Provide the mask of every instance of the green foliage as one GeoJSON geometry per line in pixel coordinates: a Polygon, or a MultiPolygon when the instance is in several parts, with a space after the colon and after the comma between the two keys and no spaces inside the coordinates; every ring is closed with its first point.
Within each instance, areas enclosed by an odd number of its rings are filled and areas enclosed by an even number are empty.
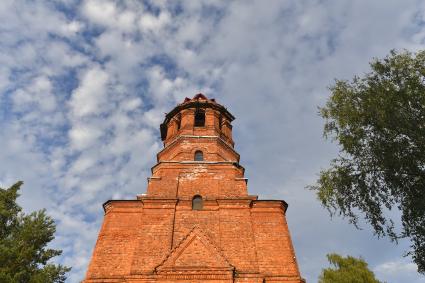
{"type": "Polygon", "coordinates": [[[321,274],[319,278],[319,283],[381,283],[375,277],[373,272],[369,270],[368,265],[363,259],[351,257],[352,256],[343,257],[337,254],[328,254],[327,256],[329,263],[334,267],[323,269],[321,274]]]}
{"type": "Polygon", "coordinates": [[[38,283],[65,282],[65,273],[71,269],[60,265],[55,265],[47,262],[52,258],[61,254],[61,250],[48,249],[46,247],[49,242],[54,239],[55,227],[55,223],[50,217],[46,215],[44,210],[38,211],[25,216],[21,208],[16,202],[22,182],[18,182],[9,188],[5,189],[0,188],[0,282],[9,283],[38,283]]]}
{"type": "Polygon", "coordinates": [[[376,60],[371,63],[372,71],[362,77],[355,77],[351,82],[338,80],[330,89],[332,94],[324,107],[320,109],[320,114],[325,120],[324,135],[338,142],[340,146],[340,155],[333,160],[329,169],[321,171],[317,184],[313,186],[322,204],[333,214],[339,214],[346,217],[357,226],[359,214],[364,216],[371,225],[378,236],[388,236],[395,241],[402,237],[408,237],[411,241],[411,248],[409,252],[421,273],[425,273],[425,50],[414,54],[406,51],[399,53],[392,51],[390,55],[382,60],[376,60]],[[402,230],[397,232],[394,227],[394,222],[388,211],[395,208],[401,212],[402,230]]]}

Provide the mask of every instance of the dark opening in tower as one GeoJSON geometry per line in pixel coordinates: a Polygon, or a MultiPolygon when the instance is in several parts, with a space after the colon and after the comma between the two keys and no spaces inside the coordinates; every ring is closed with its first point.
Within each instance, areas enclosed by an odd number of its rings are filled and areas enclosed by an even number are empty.
{"type": "Polygon", "coordinates": [[[194,126],[197,127],[204,127],[205,125],[205,111],[201,109],[197,109],[195,113],[195,117],[194,126]]]}
{"type": "Polygon", "coordinates": [[[203,152],[198,150],[197,152],[196,150],[194,157],[194,161],[202,161],[204,160],[203,156],[203,152]]]}
{"type": "Polygon", "coordinates": [[[203,201],[201,196],[199,195],[195,195],[192,200],[192,210],[202,210],[203,206],[203,201]]]}

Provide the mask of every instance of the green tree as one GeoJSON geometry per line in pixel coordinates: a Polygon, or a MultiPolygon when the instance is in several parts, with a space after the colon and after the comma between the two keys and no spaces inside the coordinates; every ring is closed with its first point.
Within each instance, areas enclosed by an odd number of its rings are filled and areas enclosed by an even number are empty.
{"type": "Polygon", "coordinates": [[[425,273],[425,50],[414,54],[407,51],[399,52],[392,51],[387,57],[381,60],[376,59],[371,64],[372,71],[361,77],[356,77],[351,81],[337,80],[330,89],[331,95],[324,107],[320,109],[321,116],[325,119],[324,136],[338,142],[340,146],[340,153],[331,163],[330,168],[322,171],[316,185],[311,187],[317,191],[318,199],[333,214],[338,214],[348,218],[357,227],[359,215],[365,218],[372,226],[378,237],[389,236],[393,241],[406,236],[411,242],[409,253],[417,265],[419,273],[425,273]],[[394,208],[401,212],[401,228],[394,227],[394,219],[388,215],[400,215],[388,212],[394,208]]]}
{"type": "Polygon", "coordinates": [[[66,278],[64,274],[71,269],[60,265],[56,265],[47,262],[52,258],[61,254],[62,251],[46,248],[47,244],[54,239],[55,227],[54,221],[41,210],[27,215],[23,213],[21,208],[16,202],[22,182],[19,182],[7,189],[0,188],[0,282],[9,283],[39,283],[64,282],[66,278]]]}
{"type": "Polygon", "coordinates": [[[381,283],[375,277],[374,273],[368,268],[368,264],[362,259],[349,256],[343,257],[337,254],[328,254],[327,257],[329,262],[333,267],[323,269],[321,274],[319,278],[319,283],[381,283]]]}

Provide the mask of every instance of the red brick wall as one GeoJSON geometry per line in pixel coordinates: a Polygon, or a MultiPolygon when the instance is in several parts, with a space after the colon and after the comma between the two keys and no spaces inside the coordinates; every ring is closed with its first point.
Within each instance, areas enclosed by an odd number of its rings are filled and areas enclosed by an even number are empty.
{"type": "Polygon", "coordinates": [[[123,202],[117,201],[107,207],[107,211],[105,215],[104,221],[94,250],[93,255],[87,274],[91,278],[99,278],[115,276],[123,276],[129,274],[131,269],[133,252],[138,244],[138,229],[141,224],[141,214],[142,210],[140,202],[123,202]]]}
{"type": "Polygon", "coordinates": [[[211,100],[194,97],[206,112],[205,127],[193,127],[195,108],[190,108],[193,99],[181,104],[166,117],[167,135],[164,140],[164,149],[158,153],[158,164],[152,168],[152,177],[148,180],[147,194],[138,196],[136,201],[108,201],[105,206],[105,216],[87,273],[85,282],[215,282],[302,282],[300,276],[285,217],[286,204],[281,201],[259,201],[256,196],[249,196],[243,167],[239,165],[239,155],[233,148],[233,143],[230,124],[232,117],[224,108],[211,100]],[[192,210],[192,199],[196,194],[203,197],[203,210],[192,210]],[[204,161],[194,161],[195,150],[203,150],[204,161]],[[180,129],[176,126],[180,118],[180,129]]]}
{"type": "Polygon", "coordinates": [[[275,201],[255,201],[251,210],[252,219],[255,238],[255,243],[258,255],[258,265],[261,273],[268,275],[273,275],[284,274],[290,276],[299,276],[299,273],[288,229],[281,202],[275,201]]]}

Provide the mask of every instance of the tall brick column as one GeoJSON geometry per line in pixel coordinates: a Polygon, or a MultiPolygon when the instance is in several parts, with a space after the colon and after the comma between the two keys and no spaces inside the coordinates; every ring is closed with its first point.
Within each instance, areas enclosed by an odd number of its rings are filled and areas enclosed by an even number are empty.
{"type": "Polygon", "coordinates": [[[225,282],[276,282],[297,283],[304,282],[300,275],[285,216],[287,205],[283,200],[258,200],[258,196],[248,195],[244,169],[239,163],[239,155],[234,148],[231,122],[235,119],[226,108],[201,94],[197,94],[193,99],[187,98],[167,114],[161,128],[161,137],[165,146],[157,155],[157,163],[152,169],[152,175],[148,180],[147,193],[139,196],[134,200],[111,200],[104,203],[105,216],[84,283],[107,282],[179,282],[183,283],[210,282],[218,283],[225,282]]]}

